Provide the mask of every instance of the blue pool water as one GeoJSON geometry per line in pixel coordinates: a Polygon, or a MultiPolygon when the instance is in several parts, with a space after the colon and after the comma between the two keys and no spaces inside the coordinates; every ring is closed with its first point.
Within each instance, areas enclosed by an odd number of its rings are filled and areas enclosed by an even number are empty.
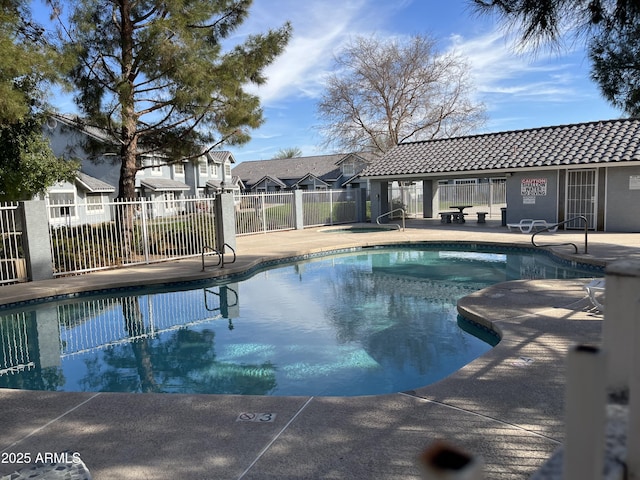
{"type": "Polygon", "coordinates": [[[594,272],[558,265],[545,255],[523,252],[511,253],[397,248],[381,248],[331,256],[270,268],[238,281],[198,283],[173,287],[173,291],[135,290],[40,304],[18,311],[0,311],[0,387],[41,390],[206,393],[277,395],[332,395],[345,396],[389,393],[417,388],[442,379],[492,348],[499,338],[456,315],[457,299],[494,283],[521,278],[569,278],[594,276],[594,272]]]}

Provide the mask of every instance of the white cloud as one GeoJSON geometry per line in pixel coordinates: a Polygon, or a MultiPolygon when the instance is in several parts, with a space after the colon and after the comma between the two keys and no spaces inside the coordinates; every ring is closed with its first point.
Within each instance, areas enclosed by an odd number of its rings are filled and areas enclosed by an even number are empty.
{"type": "Polygon", "coordinates": [[[250,91],[259,95],[264,105],[269,106],[282,99],[296,97],[317,98],[323,89],[323,79],[330,68],[334,57],[352,36],[369,33],[384,24],[385,14],[379,7],[373,8],[371,0],[358,0],[354,1],[334,0],[319,2],[301,2],[285,1],[279,2],[277,9],[265,7],[267,0],[256,2],[256,10],[252,13],[253,17],[260,20],[248,25],[248,31],[265,30],[264,24],[276,26],[280,25],[286,20],[292,21],[293,29],[293,36],[285,51],[273,64],[266,69],[267,83],[259,88],[251,88],[250,91]]]}

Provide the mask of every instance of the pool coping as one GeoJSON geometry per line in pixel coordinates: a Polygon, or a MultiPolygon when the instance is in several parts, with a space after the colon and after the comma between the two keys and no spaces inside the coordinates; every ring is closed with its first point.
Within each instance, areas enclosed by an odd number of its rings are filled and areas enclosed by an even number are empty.
{"type": "MultiPolygon", "coordinates": [[[[562,442],[563,432],[564,351],[573,341],[598,341],[601,316],[591,311],[580,281],[518,281],[495,285],[460,300],[459,305],[503,330],[503,338],[497,347],[441,382],[411,391],[371,397],[245,397],[222,395],[103,394],[0,390],[0,423],[5,427],[0,452],[77,450],[95,478],[322,478],[422,478],[417,455],[436,440],[445,439],[481,458],[493,478],[524,479],[539,468],[562,442]],[[266,424],[236,422],[239,412],[275,412],[279,413],[275,422],[266,424]],[[522,294],[528,289],[536,295],[522,294]]],[[[328,246],[350,247],[343,239],[324,240],[320,245],[307,234],[290,233],[293,243],[282,246],[283,236],[253,238],[243,242],[248,254],[244,265],[291,255],[320,252],[328,246]]],[[[95,275],[100,281],[71,281],[71,288],[88,289],[95,285],[161,282],[163,278],[202,275],[194,270],[199,261],[188,260],[127,273],[95,275]]],[[[524,237],[480,230],[477,234],[504,243],[524,244],[524,237]]],[[[359,243],[391,242],[380,233],[357,235],[359,243]]],[[[36,293],[61,292],[60,285],[32,285],[36,293]]],[[[407,241],[424,241],[425,232],[400,234],[407,241]]],[[[633,255],[638,253],[636,237],[625,239],[633,255]]],[[[586,259],[599,262],[609,254],[605,250],[586,259]]],[[[602,237],[604,247],[616,241],[614,237],[602,237]]],[[[10,465],[1,465],[0,474],[9,474],[10,465]]],[[[458,232],[449,230],[445,235],[452,236],[458,232]]]]}

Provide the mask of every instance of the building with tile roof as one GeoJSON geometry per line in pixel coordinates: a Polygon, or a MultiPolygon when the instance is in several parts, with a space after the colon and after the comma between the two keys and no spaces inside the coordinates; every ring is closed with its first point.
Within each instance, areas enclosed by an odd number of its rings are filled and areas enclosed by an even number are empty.
{"type": "Polygon", "coordinates": [[[396,146],[362,172],[362,176],[371,182],[373,216],[389,210],[386,199],[387,183],[395,181],[422,181],[424,190],[424,215],[430,217],[436,214],[433,200],[439,181],[450,179],[507,177],[507,222],[516,222],[523,218],[545,219],[550,222],[561,222],[579,215],[587,217],[590,229],[640,232],[640,119],[619,119],[613,120],[519,130],[405,143],[396,146]]]}
{"type": "Polygon", "coordinates": [[[233,168],[232,175],[239,178],[246,191],[256,192],[261,191],[267,192],[300,189],[304,190],[333,189],[345,188],[348,184],[356,189],[367,184],[360,179],[358,174],[375,159],[372,155],[361,153],[339,154],[253,161],[244,161],[233,168]]]}

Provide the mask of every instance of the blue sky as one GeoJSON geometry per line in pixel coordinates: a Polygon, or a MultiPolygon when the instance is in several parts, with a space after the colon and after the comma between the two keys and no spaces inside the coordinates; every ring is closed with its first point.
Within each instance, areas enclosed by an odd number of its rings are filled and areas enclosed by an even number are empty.
{"type": "MultiPolygon", "coordinates": [[[[597,86],[589,80],[589,63],[580,44],[561,51],[541,50],[534,56],[529,53],[516,53],[504,30],[493,17],[480,17],[470,9],[467,0],[267,0],[254,0],[250,16],[230,41],[240,43],[247,34],[260,32],[279,27],[288,19],[294,25],[293,37],[286,50],[267,70],[268,81],[266,85],[249,91],[260,95],[266,121],[262,127],[252,132],[252,141],[240,147],[228,147],[238,161],[270,159],[281,149],[295,147],[300,148],[305,156],[335,153],[322,148],[317,126],[316,104],[323,90],[323,80],[330,71],[333,58],[350,39],[357,35],[399,38],[419,33],[428,35],[437,40],[441,52],[453,50],[466,58],[471,67],[471,77],[476,89],[476,100],[486,104],[488,121],[479,133],[594,121],[621,117],[622,113],[611,107],[601,98],[597,86]]],[[[57,107],[64,112],[75,111],[69,97],[59,99],[57,107]]],[[[34,0],[34,9],[42,9],[41,0],[34,0]]],[[[45,16],[41,10],[37,16],[45,16]]]]}
{"type": "Polygon", "coordinates": [[[317,127],[316,103],[323,90],[323,78],[330,70],[333,58],[353,36],[374,34],[381,37],[402,37],[418,33],[430,35],[438,41],[440,51],[453,50],[467,58],[471,66],[471,76],[476,88],[476,99],[486,105],[488,120],[480,133],[601,120],[621,117],[622,113],[608,105],[602,98],[596,85],[589,80],[589,63],[581,46],[577,42],[560,52],[549,49],[538,51],[535,56],[527,52],[517,53],[504,30],[494,17],[479,17],[469,9],[467,0],[323,0],[255,0],[249,17],[238,33],[238,40],[248,32],[261,32],[278,27],[286,20],[292,21],[294,33],[287,49],[267,70],[268,84],[252,92],[261,96],[266,122],[260,129],[253,131],[252,141],[241,147],[230,148],[237,161],[270,159],[282,148],[299,147],[305,156],[333,153],[322,149],[317,127]]]}

